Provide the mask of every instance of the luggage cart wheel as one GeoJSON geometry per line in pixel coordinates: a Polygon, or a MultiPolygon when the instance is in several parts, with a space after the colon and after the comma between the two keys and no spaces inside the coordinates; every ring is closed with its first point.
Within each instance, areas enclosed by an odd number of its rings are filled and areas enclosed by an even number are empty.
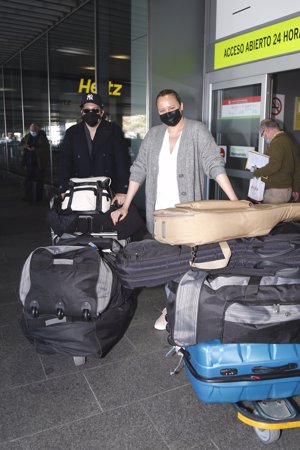
{"type": "Polygon", "coordinates": [[[59,320],[62,320],[64,317],[64,312],[62,308],[57,308],[57,316],[59,320]]]}
{"type": "Polygon", "coordinates": [[[84,309],[83,312],[83,317],[85,321],[89,321],[91,318],[91,313],[89,309],[84,309]]]}
{"type": "Polygon", "coordinates": [[[281,436],[281,430],[279,429],[264,429],[256,427],[254,427],[254,430],[259,439],[265,444],[269,444],[279,440],[280,436],[281,436]]]}
{"type": "Polygon", "coordinates": [[[78,366],[84,365],[86,361],[86,358],[83,356],[75,356],[73,357],[74,363],[77,367],[78,366]]]}
{"type": "Polygon", "coordinates": [[[36,318],[37,316],[38,318],[39,313],[38,308],[36,306],[32,306],[31,309],[31,313],[32,317],[36,318]]]}

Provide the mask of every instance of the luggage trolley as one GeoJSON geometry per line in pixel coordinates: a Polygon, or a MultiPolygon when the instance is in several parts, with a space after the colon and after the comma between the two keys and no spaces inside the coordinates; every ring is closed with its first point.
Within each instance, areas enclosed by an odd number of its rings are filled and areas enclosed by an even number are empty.
{"type": "Polygon", "coordinates": [[[253,427],[256,434],[261,441],[265,444],[269,444],[276,441],[280,438],[283,429],[300,427],[300,417],[298,409],[294,403],[293,399],[286,398],[284,399],[276,399],[259,401],[255,401],[248,405],[244,402],[239,402],[234,405],[237,412],[237,418],[244,423],[253,427]]]}
{"type": "Polygon", "coordinates": [[[298,406],[292,397],[300,395],[300,344],[223,344],[217,339],[184,348],[180,347],[172,347],[166,356],[177,354],[180,358],[179,362],[171,375],[178,373],[183,366],[198,398],[205,403],[232,403],[237,413],[237,418],[244,423],[253,427],[257,436],[263,443],[267,444],[277,441],[280,437],[283,429],[300,427],[300,414],[298,406]]]}

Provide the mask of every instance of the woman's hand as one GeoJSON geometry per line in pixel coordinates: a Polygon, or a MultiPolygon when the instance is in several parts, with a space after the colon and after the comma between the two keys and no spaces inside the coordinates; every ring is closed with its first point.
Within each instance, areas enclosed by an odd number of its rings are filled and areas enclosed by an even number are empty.
{"type": "Polygon", "coordinates": [[[120,221],[124,220],[128,213],[128,208],[127,208],[124,206],[122,206],[122,207],[116,210],[111,213],[111,218],[113,222],[114,226],[115,225],[120,221]]]}
{"type": "Polygon", "coordinates": [[[119,205],[123,205],[125,201],[126,197],[126,194],[122,193],[117,193],[112,200],[112,204],[114,204],[116,201],[118,204],[119,205]]]}

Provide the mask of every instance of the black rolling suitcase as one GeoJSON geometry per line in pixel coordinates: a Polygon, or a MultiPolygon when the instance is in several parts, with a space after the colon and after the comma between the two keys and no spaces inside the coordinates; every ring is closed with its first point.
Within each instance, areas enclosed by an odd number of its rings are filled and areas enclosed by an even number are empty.
{"type": "Polygon", "coordinates": [[[119,244],[113,240],[109,240],[95,239],[88,244],[77,240],[71,245],[61,245],[37,248],[30,254],[25,263],[22,272],[19,293],[21,302],[23,306],[22,327],[26,337],[33,343],[37,351],[45,353],[63,353],[82,358],[93,355],[104,356],[123,335],[130,321],[133,312],[132,291],[121,286],[110,259],[104,252],[100,251],[97,246],[116,249],[119,244]]]}

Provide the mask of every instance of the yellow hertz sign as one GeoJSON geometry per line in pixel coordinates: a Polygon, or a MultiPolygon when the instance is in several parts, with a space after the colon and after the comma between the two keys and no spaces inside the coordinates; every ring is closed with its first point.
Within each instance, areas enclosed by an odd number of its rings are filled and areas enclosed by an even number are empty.
{"type": "Polygon", "coordinates": [[[215,44],[214,65],[214,70],[218,69],[280,55],[288,53],[300,51],[300,16],[295,18],[288,20],[223,41],[215,44]]]}
{"type": "MultiPolygon", "coordinates": [[[[81,78],[79,84],[78,92],[81,93],[85,91],[87,93],[91,92],[92,93],[96,93],[96,83],[90,79],[87,79],[81,78]]],[[[121,92],[123,85],[121,84],[113,83],[110,81],[108,81],[108,92],[109,96],[121,96],[121,92]]]]}

